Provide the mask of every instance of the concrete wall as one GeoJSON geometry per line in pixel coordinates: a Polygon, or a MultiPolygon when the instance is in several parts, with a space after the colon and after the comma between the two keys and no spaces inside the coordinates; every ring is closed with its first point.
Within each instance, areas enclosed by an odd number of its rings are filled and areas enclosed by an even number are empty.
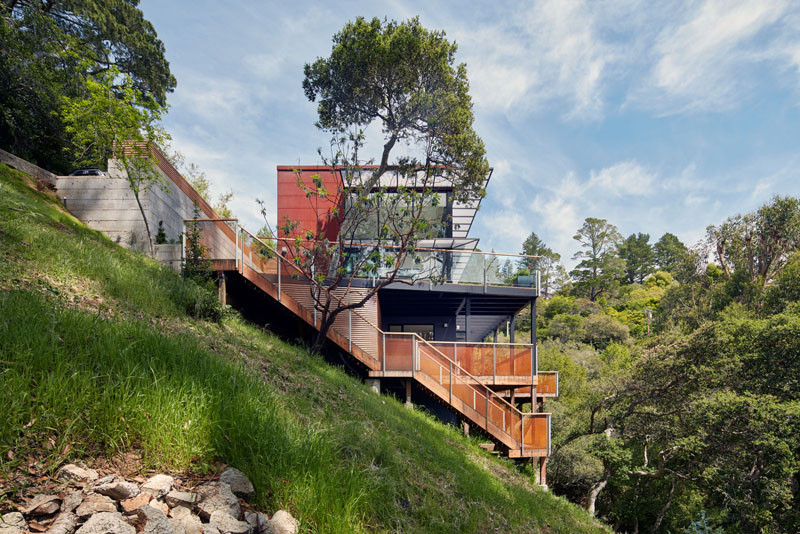
{"type": "MultiPolygon", "coordinates": [[[[68,210],[92,228],[103,232],[115,242],[125,247],[148,252],[148,240],[142,216],[125,174],[115,160],[109,160],[109,176],[74,176],[58,177],[56,185],[59,194],[68,210]]],[[[163,226],[168,241],[179,243],[184,230],[183,219],[193,218],[194,203],[161,169],[157,169],[163,183],[155,185],[140,196],[153,240],[158,230],[159,222],[163,222],[163,226]]],[[[201,213],[200,218],[209,216],[201,213]]]]}
{"type": "Polygon", "coordinates": [[[51,185],[56,185],[57,176],[52,173],[14,155],[4,150],[0,149],[0,162],[7,164],[11,167],[26,173],[51,185]]]}

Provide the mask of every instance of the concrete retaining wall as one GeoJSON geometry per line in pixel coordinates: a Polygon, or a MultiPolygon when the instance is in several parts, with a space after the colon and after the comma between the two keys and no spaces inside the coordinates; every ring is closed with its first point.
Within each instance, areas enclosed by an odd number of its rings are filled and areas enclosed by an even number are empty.
{"type": "MultiPolygon", "coordinates": [[[[118,244],[134,250],[149,252],[147,235],[142,216],[124,171],[115,160],[109,160],[109,176],[57,177],[57,190],[67,209],[93,229],[101,231],[118,244]]],[[[151,236],[154,240],[161,221],[169,243],[180,243],[184,229],[183,220],[194,217],[194,203],[161,169],[157,169],[162,183],[154,185],[139,196],[150,227],[151,236]]],[[[204,212],[199,217],[209,217],[204,212]]]]}
{"type": "Polygon", "coordinates": [[[7,164],[11,167],[26,173],[51,185],[56,185],[57,176],[52,173],[14,155],[4,150],[0,149],[0,162],[7,164]]]}

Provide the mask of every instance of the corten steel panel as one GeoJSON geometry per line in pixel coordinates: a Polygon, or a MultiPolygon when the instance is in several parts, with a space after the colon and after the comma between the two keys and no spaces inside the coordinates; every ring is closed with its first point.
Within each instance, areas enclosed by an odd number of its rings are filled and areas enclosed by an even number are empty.
{"type": "Polygon", "coordinates": [[[336,206],[334,201],[338,196],[337,192],[341,185],[340,177],[328,167],[314,167],[304,166],[300,167],[278,166],[277,170],[278,206],[278,216],[277,227],[278,237],[287,237],[282,228],[287,220],[300,223],[290,236],[304,234],[307,230],[315,233],[322,232],[328,240],[337,240],[339,230],[339,221],[329,219],[330,212],[336,206]],[[313,176],[318,174],[331,199],[323,198],[313,195],[309,198],[298,184],[298,174],[294,171],[299,171],[302,182],[307,187],[314,189],[313,176]]]}
{"type": "Polygon", "coordinates": [[[525,421],[525,431],[524,442],[525,448],[534,449],[547,449],[547,418],[546,414],[534,414],[526,416],[525,421]]]}

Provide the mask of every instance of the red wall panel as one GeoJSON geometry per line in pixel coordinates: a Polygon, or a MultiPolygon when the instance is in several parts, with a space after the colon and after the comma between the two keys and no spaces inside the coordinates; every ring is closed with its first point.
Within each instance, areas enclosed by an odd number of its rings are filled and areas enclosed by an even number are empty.
{"type": "Polygon", "coordinates": [[[325,166],[277,166],[278,201],[277,203],[278,213],[277,230],[279,238],[290,237],[304,233],[309,230],[316,234],[322,232],[326,238],[333,241],[337,239],[339,230],[339,221],[329,219],[329,215],[337,202],[341,201],[337,192],[342,183],[338,173],[325,166]],[[321,198],[313,194],[309,199],[298,183],[298,172],[303,184],[315,191],[315,187],[313,180],[314,175],[319,175],[327,192],[327,198],[321,198]],[[293,222],[299,222],[298,226],[288,237],[285,233],[284,228],[287,219],[293,222]]]}

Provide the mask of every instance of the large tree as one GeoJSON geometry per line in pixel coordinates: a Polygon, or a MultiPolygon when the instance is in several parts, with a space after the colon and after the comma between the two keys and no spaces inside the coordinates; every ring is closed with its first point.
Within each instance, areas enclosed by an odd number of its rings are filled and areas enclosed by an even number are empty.
{"type": "MultiPolygon", "coordinates": [[[[341,182],[333,190],[317,175],[308,183],[298,174],[298,185],[318,212],[318,220],[334,221],[340,232],[336,241],[330,241],[324,229],[299,231],[298,221],[282,221],[277,233],[296,266],[309,281],[315,307],[321,318],[313,352],[320,349],[338,314],[363,306],[380,288],[397,280],[398,271],[409,263],[430,266],[435,262],[430,256],[423,259],[415,252],[419,240],[436,236],[440,227],[450,222],[429,217],[443,201],[433,186],[447,180],[452,186],[454,200],[475,201],[485,194],[483,188],[489,169],[483,142],[473,129],[473,116],[465,64],[455,64],[456,45],[446,40],[444,32],[424,29],[416,17],[404,22],[356,19],[334,35],[331,55],[306,65],[303,87],[309,100],[318,102],[318,128],[331,134],[332,154],[324,159],[341,182]],[[384,136],[378,160],[362,159],[365,127],[377,122],[384,136]],[[367,291],[353,292],[353,278],[372,277],[377,281],[367,291]],[[391,170],[392,188],[381,179],[391,170]],[[394,156],[398,142],[403,145],[402,156],[394,156]]],[[[434,272],[426,272],[428,279],[436,279],[434,272]]]]}
{"type": "Polygon", "coordinates": [[[543,293],[548,296],[554,284],[557,277],[560,273],[560,268],[563,269],[560,264],[561,256],[548,247],[538,236],[535,232],[532,232],[523,242],[521,254],[529,256],[537,256],[534,260],[527,259],[523,260],[523,266],[531,271],[535,270],[539,270],[541,274],[541,282],[543,293]]]}
{"type": "Polygon", "coordinates": [[[666,232],[653,246],[654,261],[659,270],[669,272],[673,274],[687,257],[689,253],[687,248],[673,233],[666,232]]]}
{"type": "Polygon", "coordinates": [[[797,198],[777,196],[754,212],[729,218],[720,226],[710,226],[707,230],[707,242],[715,259],[729,278],[738,273],[752,283],[762,286],[769,284],[783,269],[792,253],[800,244],[800,202],[797,198]]]}
{"type": "Polygon", "coordinates": [[[644,278],[653,272],[653,266],[654,260],[653,249],[649,243],[649,234],[638,233],[632,234],[619,244],[618,249],[618,255],[626,262],[624,274],[627,283],[639,283],[643,282],[644,278]]]}
{"type": "MultiPolygon", "coordinates": [[[[82,97],[88,92],[87,80],[94,79],[114,69],[126,75],[141,97],[161,106],[165,105],[167,93],[173,90],[176,84],[164,55],[164,47],[152,26],[144,17],[135,0],[0,0],[0,146],[57,172],[67,171],[75,163],[70,152],[65,154],[62,150],[69,140],[62,117],[62,97],[82,97]]],[[[106,154],[110,153],[112,147],[106,146],[106,154]]]]}
{"type": "Polygon", "coordinates": [[[616,227],[605,219],[593,218],[585,218],[584,224],[573,237],[577,241],[581,244],[582,249],[575,253],[573,259],[581,259],[576,268],[569,273],[575,282],[575,292],[594,301],[602,294],[609,292],[624,269],[624,261],[616,256],[617,246],[621,240],[621,236],[616,227]]]}

